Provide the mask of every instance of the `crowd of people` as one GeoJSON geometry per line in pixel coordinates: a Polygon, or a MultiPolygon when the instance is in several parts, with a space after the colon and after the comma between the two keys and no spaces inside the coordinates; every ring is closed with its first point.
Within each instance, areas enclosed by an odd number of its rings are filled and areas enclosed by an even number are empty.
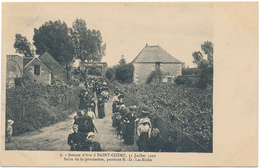
{"type": "Polygon", "coordinates": [[[69,134],[67,142],[70,147],[70,151],[102,151],[101,147],[99,142],[95,141],[95,137],[98,132],[97,128],[95,126],[95,121],[96,117],[101,119],[105,117],[105,104],[109,98],[109,94],[108,90],[107,83],[104,79],[100,78],[88,78],[85,83],[85,88],[81,91],[80,96],[79,111],[78,109],[77,114],[74,118],[74,123],[72,127],[74,133],[69,134]],[[97,105],[97,111],[98,115],[97,117],[96,110],[97,105]],[[97,99],[97,104],[95,103],[97,99]]]}
{"type": "MultiPolygon", "coordinates": [[[[167,142],[160,136],[160,130],[152,125],[150,117],[149,118],[150,110],[147,106],[139,107],[135,105],[131,106],[128,109],[125,105],[124,100],[125,96],[123,91],[117,88],[113,96],[112,113],[112,127],[114,127],[117,133],[116,137],[123,141],[127,145],[132,145],[136,143],[139,151],[150,152],[172,152],[176,151],[176,146],[173,142],[172,135],[167,142]],[[137,117],[141,114],[141,117],[137,117]]],[[[79,109],[76,116],[74,118],[73,133],[68,136],[68,143],[71,151],[102,151],[101,147],[99,142],[95,141],[95,137],[98,132],[97,128],[95,127],[96,109],[96,101],[97,103],[98,118],[103,119],[105,116],[105,111],[106,103],[109,98],[109,93],[106,81],[102,79],[95,79],[89,78],[85,84],[85,89],[81,92],[80,96],[80,100],[79,109]]]]}
{"type": "Polygon", "coordinates": [[[132,145],[136,143],[139,151],[150,152],[166,152],[170,151],[172,152],[176,150],[176,148],[173,144],[168,142],[166,143],[164,139],[160,135],[160,130],[157,128],[152,126],[151,120],[149,116],[150,110],[147,106],[139,107],[139,108],[135,105],[131,106],[127,109],[124,102],[124,93],[121,89],[116,89],[113,98],[112,110],[113,114],[112,119],[112,125],[117,131],[117,136],[121,139],[123,139],[126,145],[132,145]],[[141,112],[141,117],[137,117],[138,112],[141,112]]]}

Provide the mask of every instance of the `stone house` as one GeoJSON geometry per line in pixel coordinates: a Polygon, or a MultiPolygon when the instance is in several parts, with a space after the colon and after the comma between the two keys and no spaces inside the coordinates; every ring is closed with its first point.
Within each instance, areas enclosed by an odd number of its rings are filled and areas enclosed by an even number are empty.
{"type": "Polygon", "coordinates": [[[7,60],[6,64],[7,66],[6,77],[6,81],[7,87],[10,87],[15,86],[15,80],[18,78],[22,78],[22,77],[32,82],[39,83],[46,85],[51,85],[55,84],[62,85],[67,85],[68,78],[72,78],[72,75],[69,73],[67,73],[66,69],[61,66],[51,55],[46,52],[45,53],[38,57],[37,56],[33,57],[24,57],[21,55],[17,54],[11,55],[7,55],[7,60]]]}
{"type": "Polygon", "coordinates": [[[66,85],[67,84],[68,76],[67,72],[49,53],[45,52],[45,53],[38,57],[26,58],[25,56],[24,61],[24,76],[28,78],[32,81],[37,83],[41,83],[47,85],[58,84],[62,85],[66,85]]]}
{"type": "MultiPolygon", "coordinates": [[[[36,83],[40,83],[46,85],[51,85],[52,83],[52,74],[50,69],[48,69],[40,59],[36,57],[33,57],[24,67],[23,73],[24,71],[23,77],[25,77],[29,79],[31,81],[36,83]]],[[[27,57],[26,61],[29,60],[27,57]]]]}
{"type": "Polygon", "coordinates": [[[52,84],[57,83],[55,84],[59,84],[66,85],[68,80],[71,78],[72,78],[72,76],[71,74],[67,72],[67,70],[58,63],[49,53],[46,52],[40,56],[39,57],[39,58],[50,71],[51,71],[52,75],[52,84]]]}
{"type": "Polygon", "coordinates": [[[21,78],[23,74],[23,56],[18,54],[11,54],[6,56],[6,85],[7,87],[11,87],[15,86],[15,79],[17,78],[21,78]]]}
{"type": "Polygon", "coordinates": [[[132,62],[134,66],[135,71],[134,69],[133,79],[134,83],[139,84],[145,84],[150,74],[154,71],[161,71],[163,75],[163,79],[159,79],[159,82],[166,82],[180,75],[182,75],[182,62],[178,60],[174,57],[168,53],[158,45],[156,46],[152,46],[146,45],[142,50],[135,58],[132,62]]]}

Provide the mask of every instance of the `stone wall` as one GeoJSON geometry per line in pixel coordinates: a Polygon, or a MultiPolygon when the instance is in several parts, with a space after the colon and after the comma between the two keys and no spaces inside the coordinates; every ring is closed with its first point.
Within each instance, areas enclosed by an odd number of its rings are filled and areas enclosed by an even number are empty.
{"type": "MultiPolygon", "coordinates": [[[[155,71],[155,63],[133,63],[134,67],[135,67],[134,76],[134,83],[139,84],[145,84],[148,77],[152,71],[155,71]]],[[[171,77],[173,74],[174,78],[175,78],[180,75],[182,75],[181,68],[181,64],[169,63],[161,63],[160,66],[160,70],[164,73],[169,74],[171,77]]]]}
{"type": "Polygon", "coordinates": [[[18,78],[22,77],[23,61],[23,57],[18,55],[7,55],[6,60],[6,81],[7,87],[11,87],[15,86],[14,78],[18,78]]]}
{"type": "Polygon", "coordinates": [[[34,59],[33,61],[24,68],[24,75],[29,78],[32,82],[39,83],[47,85],[51,85],[52,80],[51,79],[51,73],[40,63],[38,59],[34,59]],[[40,67],[40,74],[38,75],[37,76],[34,72],[34,65],[39,65],[40,67]]]}
{"type": "Polygon", "coordinates": [[[151,72],[155,70],[155,64],[151,63],[133,63],[135,69],[134,72],[134,83],[139,84],[145,84],[147,79],[147,78],[151,72]]]}

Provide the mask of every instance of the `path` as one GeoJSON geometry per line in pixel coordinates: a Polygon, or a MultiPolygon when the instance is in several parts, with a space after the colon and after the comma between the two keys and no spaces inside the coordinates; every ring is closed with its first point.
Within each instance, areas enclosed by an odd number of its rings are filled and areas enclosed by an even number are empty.
{"type": "MultiPolygon", "coordinates": [[[[72,131],[73,118],[76,114],[72,114],[68,120],[55,124],[51,126],[42,128],[38,131],[35,131],[12,137],[12,143],[6,143],[6,150],[26,150],[49,151],[68,151],[69,147],[67,144],[67,137],[72,131]]],[[[100,142],[102,149],[106,151],[138,151],[136,144],[132,145],[125,145],[123,141],[116,138],[116,130],[112,126],[112,98],[107,102],[105,110],[106,114],[105,118],[101,119],[96,118],[95,123],[96,127],[99,133],[96,137],[96,140],[100,142]]]]}

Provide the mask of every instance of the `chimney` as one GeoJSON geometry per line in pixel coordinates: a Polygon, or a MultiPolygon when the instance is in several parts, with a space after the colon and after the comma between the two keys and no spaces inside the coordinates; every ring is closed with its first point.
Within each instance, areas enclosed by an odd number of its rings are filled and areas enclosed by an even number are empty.
{"type": "Polygon", "coordinates": [[[146,44],[146,48],[148,46],[147,42],[146,44]]]}

